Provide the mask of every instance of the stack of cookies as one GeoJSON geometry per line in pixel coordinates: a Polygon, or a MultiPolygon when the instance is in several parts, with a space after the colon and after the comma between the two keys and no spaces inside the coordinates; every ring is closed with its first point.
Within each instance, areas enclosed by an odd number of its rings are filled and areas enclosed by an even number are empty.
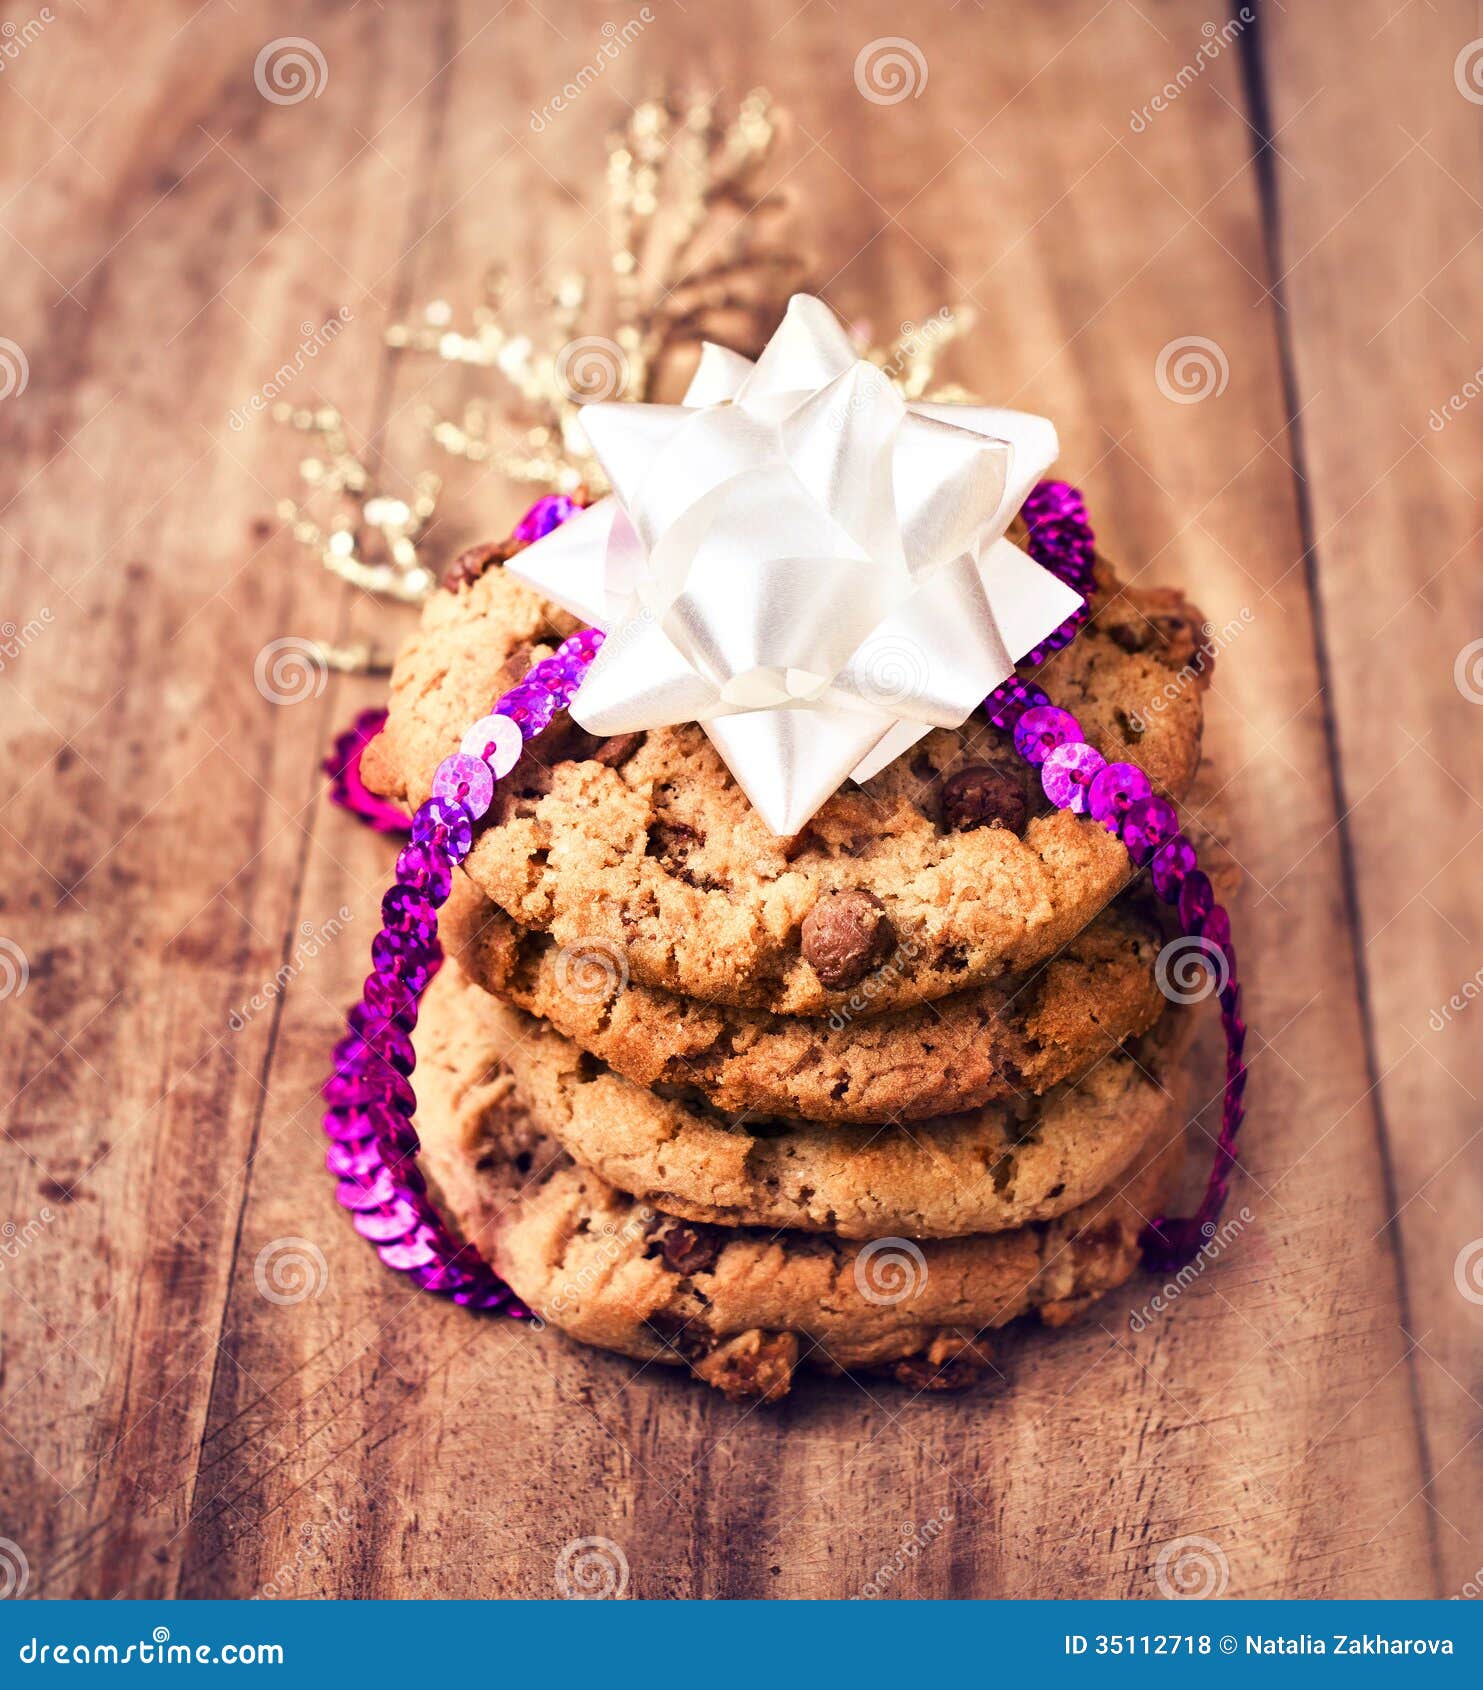
{"type": "MultiPolygon", "coordinates": [[[[536,1314],[576,1339],[643,1361],[680,1365],[735,1399],[779,1399],[799,1366],[889,1376],[914,1389],[959,1388],[989,1365],[988,1333],[1024,1315],[1062,1326],[1135,1270],[1140,1232],[1172,1199],[1185,1123],[1176,1080],[1186,1016],[1161,991],[1163,934],[1121,843],[1102,827],[1050,806],[1004,736],[977,713],[958,730],[936,730],[864,786],[847,785],[793,838],[769,833],[698,726],[598,740],[561,715],[501,784],[443,917],[447,962],[426,993],[416,1037],[422,1163],[452,1220],[536,1314]]],[[[412,807],[427,799],[434,770],[471,724],[574,626],[501,566],[510,546],[465,553],[395,665],[388,722],[362,762],[369,786],[412,807]]],[[[1109,760],[1134,760],[1176,801],[1197,778],[1207,664],[1199,614],[1172,591],[1123,587],[1100,560],[1092,621],[1036,678],[1109,760]]]]}

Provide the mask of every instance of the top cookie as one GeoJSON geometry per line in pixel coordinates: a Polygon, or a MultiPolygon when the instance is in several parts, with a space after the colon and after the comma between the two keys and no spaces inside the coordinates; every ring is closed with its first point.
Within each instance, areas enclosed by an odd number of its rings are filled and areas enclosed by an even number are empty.
{"type": "MultiPolygon", "coordinates": [[[[522,926],[546,930],[564,947],[600,942],[619,950],[634,981],[684,994],[804,1016],[830,1016],[871,980],[870,1014],[942,996],[1007,972],[1027,970],[1071,939],[1131,877],[1124,847],[1099,825],[1051,808],[1003,735],[976,714],[959,729],[935,731],[864,786],[846,786],[793,839],[776,839],[759,819],[699,727],[693,724],[597,742],[560,716],[504,782],[465,867],[475,884],[522,926]]],[[[1072,711],[1104,757],[1137,761],[1157,787],[1178,798],[1190,784],[1198,762],[1206,665],[1198,652],[1199,613],[1168,590],[1124,589],[1101,562],[1092,621],[1037,677],[1055,702],[1072,711]]],[[[367,751],[362,770],[374,789],[416,805],[427,798],[434,769],[493,700],[574,625],[497,566],[456,591],[436,594],[394,668],[388,726],[367,751]]]]}

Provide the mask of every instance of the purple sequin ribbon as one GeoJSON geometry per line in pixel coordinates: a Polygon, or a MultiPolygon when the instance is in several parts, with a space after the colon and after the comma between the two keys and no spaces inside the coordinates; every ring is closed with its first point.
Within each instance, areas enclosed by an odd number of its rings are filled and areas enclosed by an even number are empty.
{"type": "Polygon", "coordinates": [[[410,819],[400,807],[370,791],[362,779],[361,764],[365,749],[384,727],[388,713],[383,707],[363,710],[336,739],[322,766],[331,781],[330,796],[332,803],[351,812],[367,825],[380,832],[406,834],[410,819]]]}
{"type": "Polygon", "coordinates": [[[470,1306],[521,1316],[528,1311],[473,1248],[457,1241],[430,1200],[415,1160],[420,1147],[412,1122],[417,1102],[411,1080],[416,1060],[411,1040],[422,994],[444,959],[438,936],[438,911],[451,892],[453,870],[472,849],[475,825],[493,803],[496,765],[508,773],[522,744],[542,732],[556,712],[567,707],[603,641],[600,631],[586,630],[570,638],[495,703],[491,714],[469,730],[459,750],[439,764],[430,798],[413,816],[409,841],[397,858],[394,881],[382,900],[382,926],[371,946],[372,970],[333,1055],[334,1069],[323,1088],[329,1169],[338,1179],[337,1196],[386,1265],[406,1273],[422,1288],[470,1306]]]}
{"type": "MultiPolygon", "coordinates": [[[[429,1199],[416,1160],[413,1032],[421,996],[442,961],[437,912],[450,893],[453,870],[472,850],[475,826],[490,810],[497,780],[509,774],[523,747],[569,705],[603,641],[602,632],[590,628],[570,637],[494,704],[435,773],[432,796],[417,811],[382,906],[382,926],[371,946],[372,970],[334,1053],[334,1071],[323,1087],[329,1170],[338,1178],[338,1197],[385,1264],[408,1275],[417,1285],[466,1305],[523,1317],[527,1309],[471,1246],[459,1243],[429,1199]]],[[[1036,769],[1050,801],[1116,833],[1217,977],[1227,1054],[1222,1130],[1204,1200],[1189,1218],[1157,1217],[1141,1238],[1145,1264],[1163,1273],[1188,1263],[1212,1234],[1235,1168],[1235,1140],[1243,1116],[1245,1031],[1230,924],[1169,801],[1153,793],[1147,777],[1132,763],[1107,763],[1087,742],[1077,722],[1032,681],[1012,677],[985,700],[991,722],[1012,734],[1016,751],[1036,769]]],[[[1024,507],[1031,555],[1088,598],[1093,588],[1094,540],[1079,493],[1064,482],[1037,485],[1024,507]]],[[[366,714],[337,745],[337,778],[353,766],[380,723],[366,714]]],[[[1024,660],[1036,665],[1072,640],[1089,613],[1084,605],[1024,660]]],[[[522,521],[556,526],[572,512],[541,501],[522,521]]],[[[374,825],[388,825],[388,808],[366,792],[366,804],[348,804],[374,825]]]]}
{"type": "MultiPolygon", "coordinates": [[[[1105,827],[1122,841],[1136,867],[1148,870],[1155,893],[1172,911],[1186,940],[1185,959],[1207,969],[1217,988],[1226,1052],[1221,1127],[1205,1192],[1195,1213],[1186,1217],[1157,1216],[1145,1229],[1140,1242],[1145,1267],[1164,1274],[1189,1264],[1213,1235],[1236,1167],[1236,1141],[1244,1116],[1246,1026],[1229,914],[1219,902],[1170,801],[1154,793],[1146,775],[1130,762],[1107,762],[1088,742],[1073,715],[1057,707],[1034,681],[1013,677],[991,693],[984,706],[993,725],[1012,733],[1017,754],[1041,772],[1042,787],[1051,802],[1105,827]]],[[[1093,586],[1094,538],[1080,493],[1064,481],[1037,484],[1025,506],[1031,556],[1088,598],[1093,586]]],[[[1068,644],[1088,615],[1085,604],[1025,661],[1035,663],[1068,644]]]]}

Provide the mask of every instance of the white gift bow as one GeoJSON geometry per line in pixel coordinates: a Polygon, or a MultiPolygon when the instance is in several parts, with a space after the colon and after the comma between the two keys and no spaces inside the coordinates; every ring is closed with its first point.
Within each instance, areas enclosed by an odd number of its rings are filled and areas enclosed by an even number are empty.
{"type": "Polygon", "coordinates": [[[935,726],[957,727],[1025,654],[1080,606],[1080,597],[1002,536],[1058,451],[1049,420],[993,407],[906,402],[876,365],[856,358],[846,331],[820,299],[798,294],[756,362],[709,343],[681,406],[595,402],[581,418],[614,491],[508,561],[506,568],[608,637],[571,706],[575,721],[601,736],[698,721],[771,831],[796,834],[845,779],[867,780],[935,726]]]}

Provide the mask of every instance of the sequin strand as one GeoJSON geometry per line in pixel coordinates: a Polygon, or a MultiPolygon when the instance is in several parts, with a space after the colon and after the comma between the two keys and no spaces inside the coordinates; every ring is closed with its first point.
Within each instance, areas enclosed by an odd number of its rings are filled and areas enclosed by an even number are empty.
{"type": "MultiPolygon", "coordinates": [[[[471,1306],[523,1317],[529,1311],[474,1250],[455,1239],[428,1197],[417,1163],[412,1041],[421,995],[442,962],[437,911],[449,895],[453,870],[472,849],[474,830],[524,746],[570,703],[602,643],[602,633],[590,628],[572,636],[500,699],[435,773],[432,795],[417,811],[382,906],[382,927],[372,944],[372,970],[334,1053],[334,1071],[324,1085],[327,1164],[338,1181],[338,1197],[385,1264],[408,1275],[417,1286],[471,1306]]],[[[1164,1273],[1188,1263],[1214,1232],[1234,1168],[1246,1079],[1241,994],[1230,924],[1169,801],[1153,793],[1147,777],[1130,762],[1107,763],[1087,742],[1074,716],[1055,706],[1035,682],[1015,676],[996,689],[984,705],[993,724],[1012,735],[1017,754],[1038,771],[1049,800],[1116,834],[1210,968],[1218,988],[1227,1057],[1221,1133],[1203,1201],[1191,1217],[1155,1219],[1141,1238],[1145,1265],[1164,1273]]],[[[1081,496],[1065,482],[1042,482],[1024,506],[1031,555],[1086,597],[1093,590],[1094,542],[1081,496]]],[[[1071,642],[1087,617],[1083,606],[1024,660],[1034,666],[1071,642]]],[[[554,527],[571,512],[553,513],[547,503],[525,518],[554,527]]],[[[363,750],[371,723],[362,719],[342,746],[363,750]]]]}

